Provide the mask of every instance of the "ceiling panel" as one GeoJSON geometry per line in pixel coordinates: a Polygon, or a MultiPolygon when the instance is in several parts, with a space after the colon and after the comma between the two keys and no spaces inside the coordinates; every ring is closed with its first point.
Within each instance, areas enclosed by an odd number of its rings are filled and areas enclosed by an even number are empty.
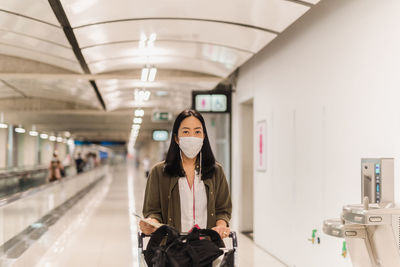
{"type": "Polygon", "coordinates": [[[9,87],[1,81],[0,82],[0,99],[16,97],[22,97],[22,95],[13,89],[9,87]]]}
{"type": "Polygon", "coordinates": [[[304,5],[282,0],[254,0],[250,1],[236,0],[222,0],[216,1],[206,0],[202,1],[194,0],[152,0],[142,1],[120,0],[88,0],[84,1],[78,0],[61,0],[72,27],[76,27],[88,24],[98,23],[106,21],[122,20],[136,18],[175,18],[209,20],[215,20],[243,24],[268,29],[279,32],[283,30],[306,12],[310,8],[304,5]]]}
{"type": "MultiPolygon", "coordinates": [[[[193,58],[189,58],[181,57],[181,58],[165,56],[166,57],[152,57],[150,62],[160,69],[166,69],[183,70],[206,73],[212,75],[218,76],[223,78],[230,74],[234,69],[234,67],[227,67],[219,63],[208,60],[193,58]]],[[[128,69],[140,69],[148,62],[146,58],[140,57],[126,57],[99,62],[91,64],[88,64],[90,69],[92,73],[96,74],[97,73],[105,72],[128,69]]],[[[248,58],[243,58],[237,61],[239,66],[241,64],[248,58]]],[[[134,77],[132,78],[140,79],[140,77],[134,77]]]]}
{"type": "Polygon", "coordinates": [[[9,31],[26,35],[34,37],[40,39],[47,40],[67,47],[71,47],[70,46],[67,40],[63,31],[60,27],[57,27],[18,16],[2,12],[0,12],[0,29],[2,30],[9,31]]]}
{"type": "Polygon", "coordinates": [[[96,45],[116,42],[139,41],[142,35],[148,37],[154,33],[158,34],[155,43],[156,48],[159,44],[159,41],[170,41],[191,42],[207,44],[213,44],[240,49],[254,53],[258,52],[259,50],[276,37],[276,34],[261,30],[233,25],[204,21],[163,20],[141,20],[137,21],[128,21],[111,23],[96,25],[80,28],[74,30],[76,36],[79,43],[82,48],[96,45]]]}
{"type": "Polygon", "coordinates": [[[207,86],[205,83],[200,85],[196,83],[188,84],[173,84],[172,86],[168,83],[162,83],[154,82],[154,87],[146,89],[151,92],[150,100],[145,102],[140,103],[134,101],[134,92],[136,88],[143,88],[134,83],[137,81],[125,80],[124,81],[118,80],[99,80],[97,84],[109,111],[111,110],[127,108],[131,108],[139,106],[144,107],[163,108],[167,108],[173,111],[183,109],[181,108],[191,104],[191,90],[196,89],[211,89],[217,85],[214,83],[205,88],[200,86],[207,86]],[[159,91],[163,91],[159,94],[158,94],[159,91]],[[171,103],[175,103],[172,106],[171,103]]]}
{"type": "Polygon", "coordinates": [[[49,4],[48,0],[1,0],[0,5],[0,9],[6,10],[15,13],[34,18],[35,19],[41,20],[50,24],[59,25],[59,24],[49,4]]]}
{"type": "Polygon", "coordinates": [[[164,91],[168,91],[170,93],[176,91],[183,92],[181,91],[200,90],[208,90],[214,88],[218,82],[214,81],[202,81],[200,82],[195,80],[186,82],[159,82],[145,83],[135,80],[96,80],[96,83],[101,93],[108,93],[115,92],[121,90],[136,88],[147,88],[164,91]]]}
{"type": "MultiPolygon", "coordinates": [[[[138,63],[143,65],[147,63],[151,65],[157,63],[153,61],[153,57],[156,58],[175,57],[178,62],[180,58],[189,59],[194,59],[208,61],[219,64],[229,72],[233,70],[253,55],[252,53],[241,51],[220,46],[204,44],[190,43],[170,42],[164,41],[166,42],[159,42],[155,48],[138,48],[138,42],[126,43],[121,43],[94,47],[85,49],[82,51],[88,64],[99,63],[104,62],[107,69],[108,59],[123,59],[130,58],[133,63],[138,63]]],[[[209,71],[205,69],[199,69],[196,71],[206,73],[209,71]]]]}
{"type": "Polygon", "coordinates": [[[0,43],[0,54],[4,54],[6,55],[24,58],[45,63],[59,67],[76,72],[82,73],[82,70],[78,62],[74,58],[70,59],[70,60],[54,56],[47,55],[36,51],[26,49],[0,43]]]}
{"type": "Polygon", "coordinates": [[[149,101],[141,103],[137,102],[133,100],[121,99],[116,99],[108,103],[108,110],[126,109],[143,108],[149,108],[165,110],[173,112],[181,111],[186,108],[190,108],[191,104],[191,99],[181,98],[183,99],[173,99],[175,100],[168,99],[168,101],[149,101]]]}
{"type": "Polygon", "coordinates": [[[311,3],[309,4],[314,4],[314,5],[320,2],[320,0],[302,0],[302,2],[311,3]]]}
{"type": "Polygon", "coordinates": [[[31,50],[37,51],[41,53],[64,58],[70,61],[74,61],[75,56],[71,48],[59,45],[42,40],[19,34],[13,32],[9,32],[0,30],[0,43],[10,45],[16,47],[25,48],[31,50]]]}
{"type": "Polygon", "coordinates": [[[18,80],[12,79],[14,80],[7,80],[8,83],[17,88],[21,91],[25,93],[28,97],[35,97],[51,99],[55,99],[63,101],[68,101],[80,103],[89,106],[100,107],[99,101],[98,101],[93,89],[88,81],[82,80],[27,80],[29,79],[18,80]]]}

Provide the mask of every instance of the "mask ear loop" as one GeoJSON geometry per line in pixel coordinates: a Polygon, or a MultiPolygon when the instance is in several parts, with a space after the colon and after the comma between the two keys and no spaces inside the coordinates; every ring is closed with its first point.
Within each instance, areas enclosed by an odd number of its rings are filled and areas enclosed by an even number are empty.
{"type": "Polygon", "coordinates": [[[199,175],[201,181],[202,175],[202,152],[200,152],[200,166],[199,175]]]}

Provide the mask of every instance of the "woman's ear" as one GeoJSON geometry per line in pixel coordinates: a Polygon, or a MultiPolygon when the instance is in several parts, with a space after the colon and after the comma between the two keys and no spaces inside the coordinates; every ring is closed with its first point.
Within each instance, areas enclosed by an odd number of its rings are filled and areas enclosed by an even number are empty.
{"type": "Polygon", "coordinates": [[[179,145],[179,140],[176,134],[174,134],[174,138],[175,142],[179,145]]]}

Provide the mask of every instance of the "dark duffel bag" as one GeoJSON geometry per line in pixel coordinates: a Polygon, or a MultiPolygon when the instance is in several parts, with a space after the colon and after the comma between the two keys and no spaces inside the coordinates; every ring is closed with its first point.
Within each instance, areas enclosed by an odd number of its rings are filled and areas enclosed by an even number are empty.
{"type": "Polygon", "coordinates": [[[166,225],[163,225],[154,232],[152,234],[145,252],[145,259],[148,266],[157,267],[180,267],[184,266],[191,267],[207,267],[212,266],[213,261],[223,254],[223,251],[218,248],[225,246],[218,233],[212,230],[193,228],[189,234],[181,237],[178,232],[173,228],[166,225]],[[207,236],[209,238],[204,238],[203,236],[207,236]]]}

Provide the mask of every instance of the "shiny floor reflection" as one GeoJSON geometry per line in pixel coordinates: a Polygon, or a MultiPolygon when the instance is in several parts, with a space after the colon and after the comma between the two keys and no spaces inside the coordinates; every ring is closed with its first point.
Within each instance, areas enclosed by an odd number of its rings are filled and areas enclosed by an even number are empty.
{"type": "MultiPolygon", "coordinates": [[[[70,214],[65,216],[63,226],[54,227],[58,232],[58,236],[51,244],[50,249],[42,253],[43,257],[39,259],[34,259],[37,249],[28,250],[25,256],[32,255],[32,262],[38,262],[35,266],[99,266],[138,266],[139,256],[137,250],[137,220],[132,214],[132,210],[141,213],[146,179],[143,172],[135,169],[133,163],[126,164],[111,168],[111,176],[102,183],[81,202],[70,214]]],[[[250,267],[255,266],[284,267],[282,264],[256,246],[252,240],[242,234],[238,234],[239,252],[237,258],[240,266],[250,267]]],[[[45,234],[42,244],[47,239],[45,234]]],[[[17,265],[22,267],[25,262],[17,265]]]]}

